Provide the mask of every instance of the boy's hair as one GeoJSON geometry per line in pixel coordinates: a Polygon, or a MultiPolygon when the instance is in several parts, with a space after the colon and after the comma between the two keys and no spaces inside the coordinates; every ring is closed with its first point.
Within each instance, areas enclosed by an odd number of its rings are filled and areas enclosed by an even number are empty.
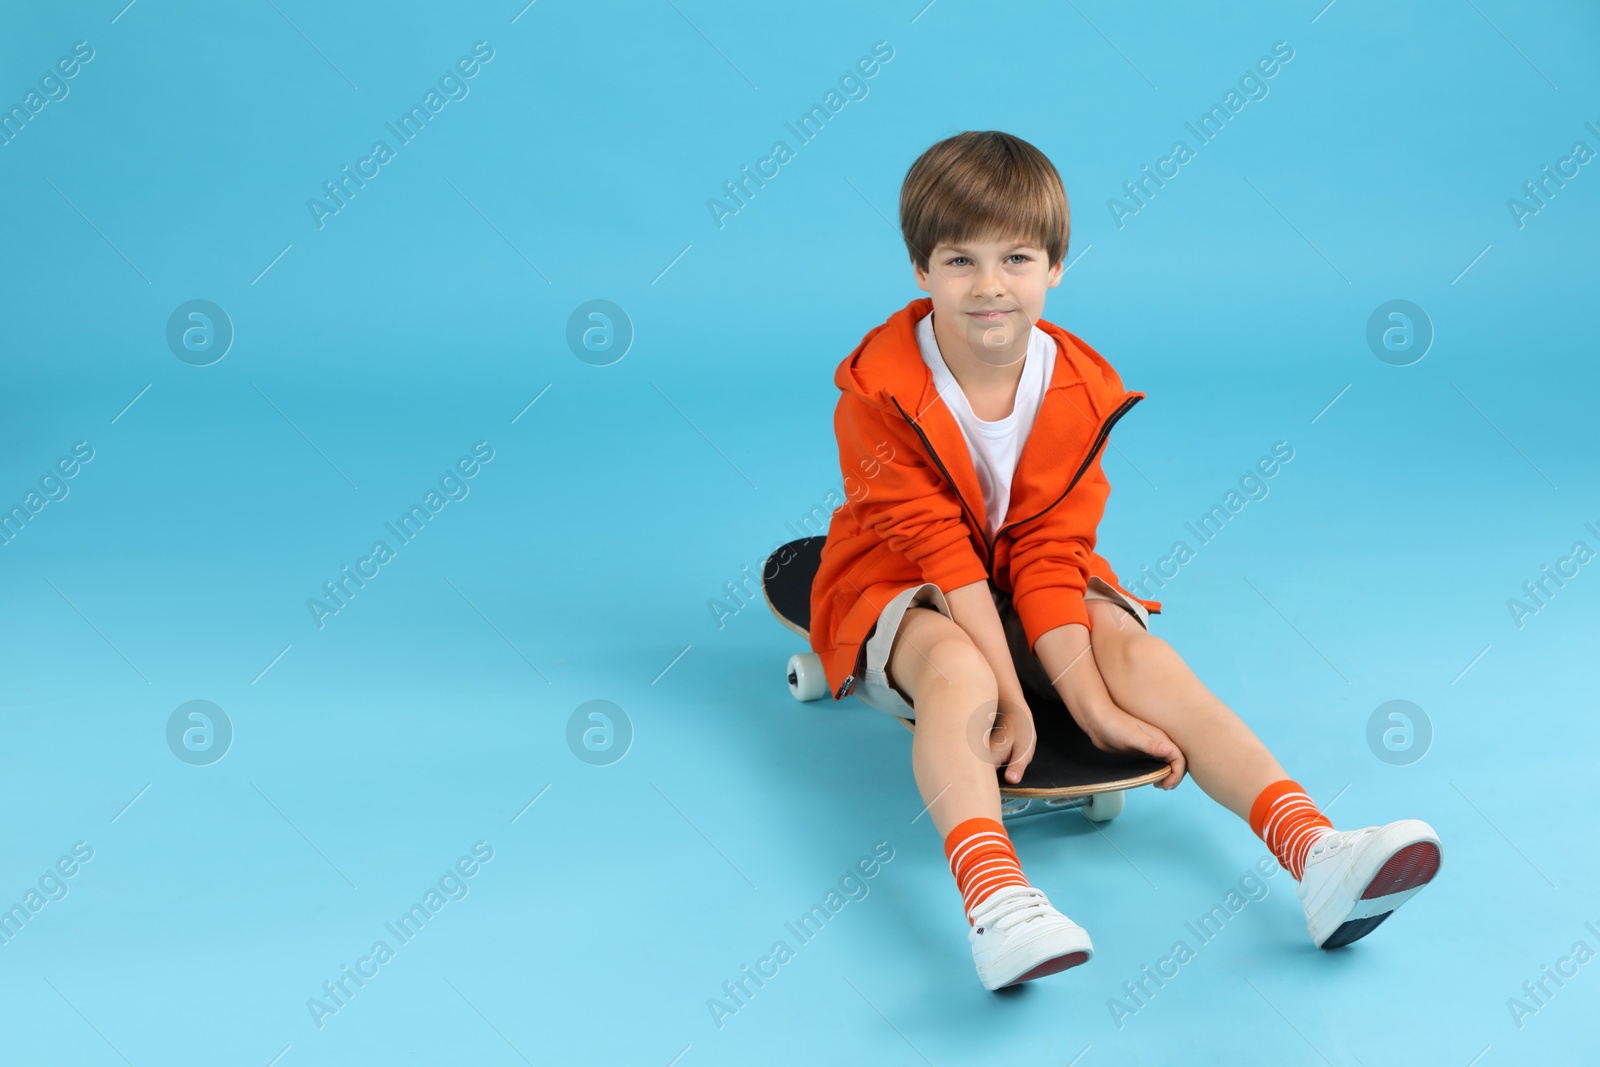
{"type": "Polygon", "coordinates": [[[1070,236],[1070,209],[1059,174],[1046,156],[1031,144],[1006,132],[992,131],[966,131],[932,145],[913,163],[904,180],[900,198],[900,228],[913,262],[926,273],[931,252],[939,243],[958,243],[992,236],[1019,237],[1047,250],[1049,267],[1059,263],[1065,255],[1070,236]]]}

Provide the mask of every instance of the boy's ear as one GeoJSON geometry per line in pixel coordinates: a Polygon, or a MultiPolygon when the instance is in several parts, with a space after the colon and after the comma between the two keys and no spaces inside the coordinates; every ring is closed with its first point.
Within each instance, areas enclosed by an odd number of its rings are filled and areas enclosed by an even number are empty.
{"type": "Polygon", "coordinates": [[[1054,288],[1058,286],[1064,273],[1065,259],[1064,254],[1062,260],[1056,263],[1050,270],[1048,276],[1048,287],[1054,288]]]}
{"type": "Polygon", "coordinates": [[[925,292],[931,292],[931,287],[929,283],[929,274],[919,266],[913,257],[911,260],[915,279],[919,289],[925,292]]]}

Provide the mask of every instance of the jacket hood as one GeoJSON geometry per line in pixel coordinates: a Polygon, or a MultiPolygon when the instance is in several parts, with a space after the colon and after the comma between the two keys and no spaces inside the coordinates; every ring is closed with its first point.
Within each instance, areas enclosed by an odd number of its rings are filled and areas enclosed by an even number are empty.
{"type": "MultiPolygon", "coordinates": [[[[892,408],[892,399],[911,411],[923,412],[937,395],[931,373],[922,359],[914,331],[918,322],[932,312],[932,299],[926,297],[915,299],[866,334],[856,348],[837,367],[834,382],[840,390],[854,394],[875,408],[892,408]]],[[[1082,383],[1097,400],[1113,401],[1125,393],[1120,379],[1111,364],[1073,334],[1042,318],[1034,324],[1056,342],[1056,366],[1052,368],[1048,392],[1082,383]]]]}

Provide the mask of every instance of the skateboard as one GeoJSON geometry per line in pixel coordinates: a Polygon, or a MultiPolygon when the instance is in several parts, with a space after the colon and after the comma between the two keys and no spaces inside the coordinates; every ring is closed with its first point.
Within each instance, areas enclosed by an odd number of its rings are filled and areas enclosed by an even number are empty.
{"type": "MultiPolygon", "coordinates": [[[[1019,783],[1012,785],[1003,778],[1003,768],[997,768],[1005,823],[1055,811],[1079,809],[1092,822],[1107,822],[1123,812],[1125,790],[1162,780],[1169,772],[1168,762],[1138,753],[1111,753],[1098,750],[1073,719],[1056,691],[1039,692],[1024,684],[1024,693],[1034,717],[1037,739],[1036,752],[1019,783]]],[[[809,642],[810,592],[819,566],[824,535],[794,540],[774,551],[763,567],[762,584],[765,600],[779,622],[809,642]]],[[[830,694],[819,656],[809,651],[791,656],[786,678],[794,699],[808,703],[830,694]]],[[[896,719],[914,734],[915,722],[895,715],[896,719]]]]}

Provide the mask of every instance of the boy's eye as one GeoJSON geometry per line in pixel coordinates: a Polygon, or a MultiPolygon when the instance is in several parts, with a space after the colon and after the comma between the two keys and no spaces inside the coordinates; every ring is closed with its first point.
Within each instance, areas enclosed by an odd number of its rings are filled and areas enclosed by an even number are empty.
{"type": "MultiPolygon", "coordinates": [[[[968,257],[962,256],[956,256],[947,261],[947,266],[959,266],[969,262],[968,257]]],[[[1031,257],[1023,253],[1014,253],[1007,257],[1009,261],[1013,259],[1017,260],[1028,261],[1031,257]]]]}

